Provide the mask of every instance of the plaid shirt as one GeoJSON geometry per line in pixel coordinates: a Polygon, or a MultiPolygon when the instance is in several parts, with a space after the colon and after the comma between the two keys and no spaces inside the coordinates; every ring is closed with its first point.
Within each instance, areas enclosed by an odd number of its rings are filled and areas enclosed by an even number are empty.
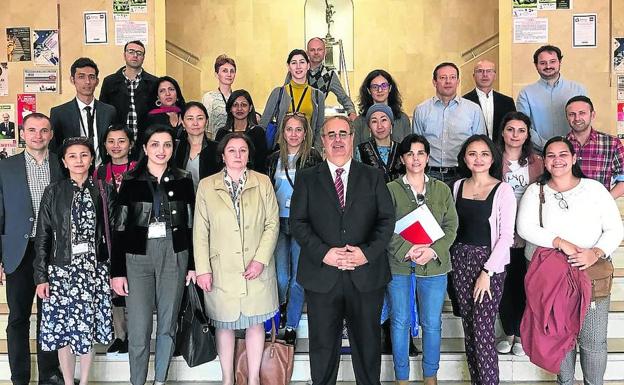
{"type": "Polygon", "coordinates": [[[137,125],[138,118],[135,106],[135,98],[134,100],[135,91],[139,84],[141,77],[142,71],[136,75],[135,79],[131,80],[125,75],[125,71],[122,72],[126,80],[126,84],[128,89],[129,97],[129,111],[127,117],[127,124],[129,128],[133,131],[135,139],[137,136],[138,130],[137,125]]]}
{"type": "Polygon", "coordinates": [[[31,201],[35,217],[31,234],[31,238],[35,236],[40,203],[45,189],[50,184],[50,177],[49,154],[45,157],[41,165],[39,165],[33,156],[24,150],[25,158],[27,180],[30,192],[31,201]]]}
{"type": "Polygon", "coordinates": [[[610,190],[613,184],[624,181],[624,147],[618,138],[610,135],[599,132],[591,128],[588,139],[585,144],[581,145],[577,139],[573,131],[568,132],[567,137],[573,145],[582,170],[587,177],[598,181],[610,190]]]}

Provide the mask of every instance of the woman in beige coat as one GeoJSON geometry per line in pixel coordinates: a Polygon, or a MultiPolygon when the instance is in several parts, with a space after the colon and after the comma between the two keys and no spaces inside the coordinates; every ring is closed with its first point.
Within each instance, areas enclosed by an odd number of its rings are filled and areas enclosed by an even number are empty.
{"type": "Polygon", "coordinates": [[[259,373],[265,337],[263,323],[274,315],[278,307],[276,272],[273,255],[279,232],[278,206],[272,185],[268,177],[246,168],[254,146],[243,133],[230,133],[223,138],[217,151],[222,155],[225,166],[224,171],[201,180],[197,193],[193,235],[197,283],[205,292],[206,311],[216,329],[217,349],[222,370],[222,384],[234,385],[233,359],[234,355],[234,329],[246,329],[246,343],[249,379],[249,385],[260,385],[259,373]]]}

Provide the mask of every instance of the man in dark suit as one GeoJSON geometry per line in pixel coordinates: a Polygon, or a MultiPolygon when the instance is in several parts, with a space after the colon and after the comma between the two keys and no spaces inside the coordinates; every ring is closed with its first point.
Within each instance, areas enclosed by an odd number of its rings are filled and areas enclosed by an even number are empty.
{"type": "MultiPolygon", "coordinates": [[[[117,121],[126,124],[134,133],[135,145],[138,149],[143,143],[143,132],[146,127],[147,114],[154,104],[155,100],[148,100],[151,94],[152,89],[157,86],[158,79],[142,68],[146,50],[144,44],[139,40],[127,42],[124,48],[124,55],[125,65],[116,72],[104,78],[100,93],[100,101],[114,106],[117,111],[117,121]]],[[[136,156],[141,151],[133,151],[132,154],[136,156]]]]}
{"type": "Polygon", "coordinates": [[[59,148],[65,138],[83,136],[92,139],[96,152],[96,164],[102,161],[100,155],[104,150],[104,132],[112,123],[116,123],[117,116],[115,107],[95,99],[94,92],[99,82],[99,71],[95,62],[88,58],[79,58],[71,65],[71,81],[76,89],[76,97],[67,103],[53,107],[50,113],[50,117],[55,134],[55,139],[50,146],[52,150],[59,148]]]}
{"type": "Polygon", "coordinates": [[[392,235],[395,222],[393,205],[381,171],[351,159],[353,151],[353,134],[348,117],[336,116],[327,119],[323,126],[322,142],[326,151],[327,161],[315,166],[298,172],[293,192],[290,220],[292,233],[301,246],[297,280],[305,289],[308,311],[311,377],[314,385],[335,384],[340,358],[343,319],[346,319],[356,381],[360,385],[380,385],[381,356],[379,340],[381,336],[380,317],[385,288],[391,277],[385,249],[392,235]]]}
{"type": "Polygon", "coordinates": [[[0,122],[0,136],[2,136],[2,139],[14,139],[15,137],[15,124],[9,120],[10,118],[9,114],[4,112],[2,116],[3,120],[1,124],[0,122]]]}
{"type": "MultiPolygon", "coordinates": [[[[29,343],[30,318],[35,288],[33,272],[35,228],[41,197],[46,186],[62,177],[58,159],[55,154],[48,152],[48,145],[53,138],[53,134],[49,118],[41,113],[33,113],[24,118],[23,127],[20,133],[25,142],[26,147],[24,152],[0,161],[0,285],[6,280],[6,294],[9,311],[7,331],[9,365],[11,370],[11,379],[13,384],[25,385],[29,383],[31,372],[31,361],[29,343]]],[[[37,350],[37,360],[39,375],[39,384],[64,384],[58,365],[57,351],[45,352],[37,350]]],[[[41,300],[37,299],[37,330],[39,329],[40,319],[41,300]]]]}
{"type": "Polygon", "coordinates": [[[501,129],[500,125],[505,114],[512,111],[516,111],[514,100],[510,97],[497,92],[493,90],[493,84],[496,78],[496,67],[493,62],[486,60],[482,60],[476,63],[473,73],[473,78],[477,87],[463,97],[478,104],[481,108],[483,112],[486,124],[488,135],[495,141],[501,134],[501,129]]]}

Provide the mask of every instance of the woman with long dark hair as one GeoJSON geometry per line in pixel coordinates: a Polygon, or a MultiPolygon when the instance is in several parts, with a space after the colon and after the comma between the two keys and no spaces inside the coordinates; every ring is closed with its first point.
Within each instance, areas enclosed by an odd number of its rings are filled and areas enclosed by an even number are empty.
{"type": "Polygon", "coordinates": [[[412,132],[409,117],[402,111],[402,98],[397,85],[395,81],[389,73],[382,69],[377,69],[372,71],[366,76],[359,89],[359,101],[358,106],[360,114],[353,123],[354,127],[354,147],[367,140],[371,135],[366,119],[368,109],[375,103],[387,104],[391,109],[394,117],[393,121],[392,140],[397,142],[401,142],[403,138],[412,132]]]}
{"type": "MultiPolygon", "coordinates": [[[[567,262],[574,268],[585,270],[593,265],[601,259],[610,259],[613,252],[618,248],[624,232],[618,208],[610,193],[600,182],[585,177],[581,169],[572,144],[564,137],[553,137],[544,145],[544,158],[545,170],[539,181],[530,185],[521,199],[517,222],[519,235],[534,246],[551,249],[558,249],[567,255],[567,262]]],[[[607,332],[610,297],[595,300],[589,309],[579,306],[579,311],[586,311],[584,318],[579,314],[571,315],[575,320],[582,319],[582,326],[575,342],[569,345],[569,351],[565,352],[566,345],[549,350],[547,359],[554,361],[559,368],[557,384],[573,385],[575,377],[576,355],[576,341],[580,348],[580,359],[584,382],[588,384],[602,384],[607,363],[607,332]]],[[[543,276],[556,282],[560,275],[553,270],[543,276]]],[[[524,336],[527,353],[532,354],[531,346],[524,336]]],[[[565,292],[565,298],[571,297],[572,293],[565,292]]],[[[566,327],[573,328],[570,322],[566,327]]],[[[549,285],[544,285],[543,291],[549,285]]]]}
{"type": "Polygon", "coordinates": [[[156,339],[154,365],[154,384],[164,384],[173,352],[177,319],[185,282],[194,281],[195,277],[192,249],[192,226],[195,197],[192,179],[189,172],[175,168],[171,162],[175,140],[171,127],[156,124],[149,127],[145,133],[144,156],[134,169],[125,174],[117,200],[113,235],[111,272],[113,289],[119,295],[127,298],[130,381],[133,385],[145,385],[150,353],[150,345],[154,308],[156,312],[156,339]]]}
{"type": "MultiPolygon", "coordinates": [[[[504,181],[511,185],[518,203],[528,186],[535,181],[542,175],[544,168],[543,160],[538,154],[534,153],[530,135],[531,121],[524,113],[514,111],[506,114],[501,121],[500,136],[493,139],[502,153],[503,165],[502,177],[504,181]]],[[[510,252],[510,259],[505,280],[503,294],[500,305],[500,317],[505,336],[496,346],[497,351],[504,354],[512,352],[514,355],[525,356],[520,335],[520,322],[524,311],[526,299],[524,288],[524,279],[527,269],[527,263],[524,255],[525,249],[525,241],[516,234],[510,252]]]]}
{"type": "Polygon", "coordinates": [[[457,236],[451,249],[452,275],[464,332],[465,348],[469,370],[472,382],[487,385],[499,384],[498,356],[495,347],[495,330],[494,326],[502,293],[505,276],[505,266],[509,263],[510,251],[513,241],[516,206],[516,201],[511,185],[501,181],[502,173],[502,156],[490,138],[485,135],[473,135],[467,139],[462,146],[457,158],[459,172],[464,178],[455,182],[453,190],[459,221],[457,236]]]}
{"type": "Polygon", "coordinates": [[[254,170],[259,172],[264,173],[266,165],[266,158],[268,154],[268,150],[264,128],[258,125],[254,104],[251,96],[248,91],[242,89],[233,91],[226,105],[227,117],[225,126],[219,129],[216,134],[215,141],[220,142],[228,133],[235,132],[241,132],[248,136],[254,147],[254,156],[249,158],[250,163],[249,167],[254,170]]]}
{"type": "MultiPolygon", "coordinates": [[[[148,116],[146,122],[146,127],[156,124],[161,124],[169,126],[172,130],[176,139],[183,130],[182,123],[182,111],[185,105],[185,101],[180,87],[177,81],[169,76],[163,76],[158,79],[154,88],[153,88],[150,100],[154,101],[153,108],[148,112],[148,116]]],[[[145,144],[142,134],[144,130],[139,130],[139,136],[136,141],[140,147],[145,144]]]]}

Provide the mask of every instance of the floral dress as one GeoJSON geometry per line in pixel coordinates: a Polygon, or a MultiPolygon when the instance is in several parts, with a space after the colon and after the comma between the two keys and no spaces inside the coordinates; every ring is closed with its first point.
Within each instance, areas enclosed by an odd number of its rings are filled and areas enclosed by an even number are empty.
{"type": "Polygon", "coordinates": [[[95,343],[108,344],[112,339],[111,292],[109,281],[109,267],[107,263],[97,261],[95,241],[96,227],[96,209],[89,190],[86,186],[92,183],[89,179],[82,188],[78,187],[73,180],[74,192],[71,207],[71,229],[72,245],[88,244],[87,252],[72,255],[70,264],[65,266],[49,265],[48,270],[50,297],[43,303],[40,333],[40,343],[43,350],[50,351],[57,350],[69,345],[74,355],[87,354],[95,343]]]}

